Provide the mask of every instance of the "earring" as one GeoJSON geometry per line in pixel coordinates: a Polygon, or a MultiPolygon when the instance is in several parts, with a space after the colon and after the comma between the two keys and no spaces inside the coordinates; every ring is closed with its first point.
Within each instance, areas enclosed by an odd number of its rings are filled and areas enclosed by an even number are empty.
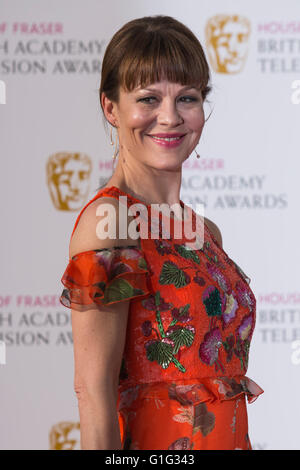
{"type": "Polygon", "coordinates": [[[200,156],[196,151],[195,149],[196,157],[199,158],[200,158],[200,156]]]}
{"type": "MultiPolygon", "coordinates": [[[[118,154],[119,150],[117,150],[117,145],[118,135],[116,131],[116,135],[115,146],[114,153],[112,157],[115,163],[115,160],[118,154]]],[[[112,139],[112,131],[113,127],[112,125],[110,132],[110,142],[113,147],[114,143],[112,139]]]]}

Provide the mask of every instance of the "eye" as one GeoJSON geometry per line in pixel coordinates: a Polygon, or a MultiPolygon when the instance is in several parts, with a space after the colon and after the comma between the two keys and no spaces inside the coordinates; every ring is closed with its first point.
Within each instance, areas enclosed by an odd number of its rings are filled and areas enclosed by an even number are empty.
{"type": "Polygon", "coordinates": [[[157,99],[154,97],[149,96],[149,97],[142,98],[137,101],[148,103],[146,104],[153,104],[148,101],[146,100],[157,99]]]}
{"type": "MultiPolygon", "coordinates": [[[[197,101],[197,98],[196,98],[192,96],[184,96],[179,99],[182,99],[187,100],[185,99],[192,101],[197,101]]],[[[185,101],[188,102],[190,101],[185,101]]]]}
{"type": "MultiPolygon", "coordinates": [[[[196,98],[192,96],[183,96],[179,98],[181,99],[179,100],[184,100],[182,101],[188,103],[192,102],[197,101],[197,98],[196,98]]],[[[152,96],[150,96],[148,97],[142,98],[137,101],[143,102],[147,104],[153,104],[153,102],[149,100],[156,100],[156,97],[152,96]]]]}

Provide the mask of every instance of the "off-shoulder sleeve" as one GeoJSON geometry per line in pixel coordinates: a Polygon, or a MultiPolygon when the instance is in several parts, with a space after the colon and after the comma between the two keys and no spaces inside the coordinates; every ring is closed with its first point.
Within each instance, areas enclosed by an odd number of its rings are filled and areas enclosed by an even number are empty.
{"type": "Polygon", "coordinates": [[[117,246],[110,249],[91,250],[79,253],[70,259],[67,267],[61,279],[64,288],[59,299],[62,304],[66,307],[81,311],[85,311],[89,309],[122,301],[148,295],[150,293],[149,280],[149,271],[148,266],[141,249],[133,245],[123,247],[117,246]]]}

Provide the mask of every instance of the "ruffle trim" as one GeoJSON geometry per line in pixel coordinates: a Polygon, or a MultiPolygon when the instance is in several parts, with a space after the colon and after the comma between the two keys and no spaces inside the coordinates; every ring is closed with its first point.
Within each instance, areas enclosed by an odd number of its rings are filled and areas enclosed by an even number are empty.
{"type": "Polygon", "coordinates": [[[59,299],[62,305],[79,311],[83,311],[105,305],[110,305],[122,301],[136,298],[148,295],[150,292],[148,285],[148,278],[149,270],[145,259],[141,249],[133,245],[123,247],[118,246],[108,249],[91,250],[79,253],[70,259],[67,267],[61,279],[62,284],[65,286],[59,299]]]}
{"type": "Polygon", "coordinates": [[[157,382],[147,384],[143,383],[127,389],[120,387],[119,404],[119,408],[134,405],[135,399],[151,398],[165,400],[176,400],[182,405],[196,405],[200,403],[233,400],[245,394],[249,404],[254,402],[264,391],[255,381],[244,375],[238,375],[236,376],[207,377],[199,379],[190,379],[183,382],[157,382]]]}

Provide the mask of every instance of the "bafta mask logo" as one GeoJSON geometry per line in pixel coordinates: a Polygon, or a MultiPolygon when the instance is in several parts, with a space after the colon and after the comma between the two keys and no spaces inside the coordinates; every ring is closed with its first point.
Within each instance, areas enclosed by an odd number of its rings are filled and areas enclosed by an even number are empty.
{"type": "Polygon", "coordinates": [[[47,181],[51,198],[55,207],[60,210],[73,211],[78,211],[83,207],[88,197],[90,186],[90,176],[92,168],[92,161],[87,155],[80,153],[75,153],[61,152],[50,156],[47,163],[47,181]]]}
{"type": "Polygon", "coordinates": [[[53,426],[50,431],[49,436],[50,446],[50,450],[80,450],[80,422],[60,422],[53,426]]]}
{"type": "Polygon", "coordinates": [[[233,74],[241,72],[245,63],[248,53],[248,41],[251,29],[249,19],[236,15],[216,15],[207,21],[205,29],[205,39],[208,56],[211,65],[216,73],[233,74]]]}

